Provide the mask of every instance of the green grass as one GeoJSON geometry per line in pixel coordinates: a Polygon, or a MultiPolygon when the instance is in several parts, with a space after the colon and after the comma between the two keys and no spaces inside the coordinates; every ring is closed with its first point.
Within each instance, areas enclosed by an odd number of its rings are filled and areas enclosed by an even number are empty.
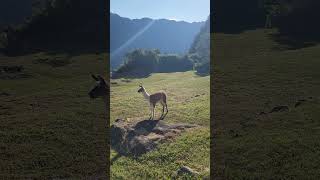
{"type": "Polygon", "coordinates": [[[81,178],[94,176],[102,171],[106,166],[105,151],[106,147],[105,138],[105,108],[104,104],[101,100],[91,101],[87,94],[89,90],[95,83],[90,76],[90,72],[99,73],[105,76],[106,62],[106,54],[86,54],[75,56],[67,56],[64,54],[56,54],[38,53],[16,57],[7,57],[0,54],[0,65],[23,65],[25,69],[24,73],[29,75],[29,78],[19,79],[0,79],[0,92],[7,92],[11,96],[1,96],[0,107],[0,132],[1,136],[0,143],[0,179],[9,179],[16,178],[20,179],[31,178],[45,179],[50,178],[81,178]],[[38,58],[48,58],[55,59],[58,57],[67,57],[70,63],[59,67],[53,67],[47,63],[37,63],[38,58]]]}
{"type": "Polygon", "coordinates": [[[255,30],[232,35],[228,34],[212,34],[213,48],[212,54],[214,62],[213,96],[215,97],[215,104],[213,108],[215,113],[215,126],[211,126],[215,130],[214,145],[214,169],[215,177],[225,179],[318,179],[320,175],[319,171],[320,161],[319,157],[320,141],[320,126],[319,117],[320,103],[319,99],[320,91],[320,68],[320,46],[311,47],[294,50],[287,50],[285,46],[276,43],[269,35],[274,31],[255,30]],[[266,116],[259,116],[259,112],[268,112],[277,105],[289,105],[290,111],[270,114],[266,116]],[[294,103],[300,99],[307,99],[306,104],[294,109],[294,103]]]}
{"type": "MultiPolygon", "coordinates": [[[[187,123],[200,125],[201,127],[191,130],[185,132],[174,140],[161,145],[155,150],[135,159],[123,156],[116,160],[111,167],[111,176],[115,179],[129,179],[172,178],[176,170],[183,165],[188,166],[199,172],[201,177],[208,177],[210,172],[210,131],[209,127],[210,123],[209,119],[210,113],[210,97],[209,76],[205,77],[200,77],[191,72],[180,73],[163,73],[153,74],[150,77],[141,79],[133,79],[127,82],[123,79],[117,80],[112,80],[111,93],[111,123],[118,118],[135,118],[137,117],[148,118],[149,112],[148,104],[141,94],[137,93],[138,86],[141,82],[149,93],[153,93],[160,90],[166,91],[168,98],[168,106],[169,112],[164,121],[171,123],[187,123]]],[[[157,105],[156,112],[156,117],[160,117],[161,107],[157,105]]],[[[111,151],[111,159],[118,154],[114,151],[111,151]]]]}

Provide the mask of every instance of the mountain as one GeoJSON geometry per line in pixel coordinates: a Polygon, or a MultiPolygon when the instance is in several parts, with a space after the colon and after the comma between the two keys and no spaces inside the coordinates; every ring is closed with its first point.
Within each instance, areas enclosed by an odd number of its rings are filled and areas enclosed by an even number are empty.
{"type": "Polygon", "coordinates": [[[203,74],[209,74],[210,66],[210,16],[205,23],[205,24],[201,29],[199,33],[196,37],[194,41],[191,46],[190,51],[189,49],[189,54],[195,58],[192,59],[196,59],[195,69],[196,69],[198,73],[203,74]]]}
{"type": "Polygon", "coordinates": [[[189,53],[191,54],[196,53],[200,56],[202,57],[201,61],[209,61],[210,53],[210,18],[208,18],[204,25],[201,29],[199,33],[196,37],[190,48],[189,53]]]}
{"type": "Polygon", "coordinates": [[[111,12],[110,17],[110,40],[111,62],[111,68],[115,69],[116,68],[123,63],[125,54],[135,49],[141,48],[148,49],[159,49],[163,53],[177,53],[179,54],[186,53],[190,47],[196,35],[199,33],[200,29],[204,24],[204,22],[196,22],[190,23],[182,21],[177,21],[162,19],[155,20],[148,18],[137,19],[133,19],[125,18],[111,12]]]}

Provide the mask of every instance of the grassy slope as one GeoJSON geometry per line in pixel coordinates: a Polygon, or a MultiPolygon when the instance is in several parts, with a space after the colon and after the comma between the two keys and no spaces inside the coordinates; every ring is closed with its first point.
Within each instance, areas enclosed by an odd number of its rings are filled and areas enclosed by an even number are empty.
{"type": "MultiPolygon", "coordinates": [[[[186,132],[172,142],[161,145],[158,149],[152,152],[148,153],[137,159],[133,159],[129,157],[121,157],[115,161],[111,168],[112,177],[124,179],[141,178],[169,177],[173,176],[173,172],[177,170],[182,165],[186,165],[200,172],[202,176],[209,176],[210,161],[209,156],[210,146],[209,116],[210,96],[209,77],[201,77],[194,75],[194,72],[186,72],[184,73],[154,74],[148,78],[140,79],[134,79],[130,82],[124,82],[123,79],[112,81],[118,83],[111,86],[111,122],[118,118],[128,118],[139,117],[148,118],[149,111],[147,102],[144,100],[142,95],[137,93],[139,83],[142,82],[149,93],[155,92],[159,90],[163,90],[167,92],[168,98],[168,106],[169,112],[165,120],[171,123],[189,123],[201,125],[203,127],[190,131],[186,132]]],[[[157,105],[157,117],[160,117],[161,107],[157,105]]],[[[116,152],[112,151],[111,158],[116,157],[116,152]]]]}
{"type": "Polygon", "coordinates": [[[38,64],[34,63],[36,59],[48,57],[59,56],[66,57],[62,54],[55,55],[51,54],[40,53],[18,57],[7,57],[0,55],[0,65],[23,65],[25,69],[25,73],[32,76],[30,78],[11,80],[0,79],[0,92],[7,92],[11,94],[9,97],[1,96],[0,107],[0,178],[53,178],[65,178],[70,177],[77,178],[89,176],[93,176],[106,167],[105,160],[105,110],[104,103],[100,100],[94,101],[90,100],[87,94],[94,82],[89,75],[90,71],[103,74],[106,68],[105,54],[86,54],[70,57],[71,64],[61,67],[54,68],[46,64],[38,64]],[[29,104],[37,104],[34,108],[29,104]]]}
{"type": "Polygon", "coordinates": [[[294,178],[299,179],[316,179],[320,177],[319,165],[320,143],[320,123],[319,119],[320,105],[319,97],[320,93],[320,60],[320,46],[306,48],[295,50],[289,50],[273,41],[265,30],[256,30],[234,35],[218,34],[213,35],[214,80],[213,86],[214,90],[215,104],[214,109],[216,125],[214,128],[216,135],[214,139],[215,143],[214,158],[215,162],[215,176],[230,179],[252,178],[265,179],[294,178]],[[276,105],[288,105],[291,111],[276,113],[265,116],[258,116],[261,111],[268,112],[276,105]],[[309,101],[298,108],[294,108],[294,104],[299,99],[305,99],[309,101]]]}

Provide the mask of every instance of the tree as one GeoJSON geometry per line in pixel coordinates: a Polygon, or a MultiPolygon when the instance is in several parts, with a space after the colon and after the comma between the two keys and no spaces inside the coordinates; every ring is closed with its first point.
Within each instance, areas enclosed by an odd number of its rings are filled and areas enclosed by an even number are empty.
{"type": "MultiPolygon", "coordinates": [[[[10,43],[13,44],[26,44],[29,46],[19,51],[34,51],[40,48],[43,50],[59,50],[63,49],[64,51],[80,49],[83,49],[96,51],[108,49],[107,44],[107,38],[108,34],[106,18],[107,13],[105,3],[107,1],[101,0],[90,1],[88,0],[37,0],[34,8],[35,12],[30,20],[15,30],[16,43],[10,43]]],[[[14,47],[6,47],[11,49],[14,47]]],[[[9,43],[8,46],[12,46],[9,43]]]]}
{"type": "Polygon", "coordinates": [[[293,39],[304,41],[319,41],[320,39],[319,30],[320,32],[320,26],[317,22],[320,17],[320,1],[316,0],[294,0],[290,1],[282,1],[282,7],[285,7],[281,14],[277,17],[277,21],[276,25],[279,30],[280,34],[287,36],[293,39]]]}
{"type": "Polygon", "coordinates": [[[214,31],[218,32],[233,33],[238,33],[245,30],[249,29],[253,29],[263,27],[265,22],[265,14],[263,6],[263,2],[260,0],[247,0],[243,1],[231,0],[219,0],[213,1],[214,23],[214,31]]]}

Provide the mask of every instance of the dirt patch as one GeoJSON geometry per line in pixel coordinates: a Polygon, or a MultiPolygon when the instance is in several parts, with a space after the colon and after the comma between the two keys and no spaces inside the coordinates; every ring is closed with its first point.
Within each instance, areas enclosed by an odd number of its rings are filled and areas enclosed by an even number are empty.
{"type": "Polygon", "coordinates": [[[22,66],[0,66],[0,73],[19,73],[23,71],[24,69],[24,67],[22,66]]]}
{"type": "Polygon", "coordinates": [[[67,57],[61,56],[61,57],[59,56],[55,56],[57,57],[52,57],[38,58],[34,60],[34,64],[46,64],[51,66],[52,67],[61,67],[71,64],[71,62],[69,58],[67,57]]]}
{"type": "Polygon", "coordinates": [[[24,72],[24,67],[20,65],[18,66],[0,66],[0,79],[22,79],[31,77],[31,75],[24,72]]]}
{"type": "Polygon", "coordinates": [[[176,137],[186,130],[189,129],[198,127],[197,125],[187,124],[168,124],[167,122],[159,120],[142,120],[126,121],[122,119],[118,119],[111,127],[111,147],[115,150],[120,154],[125,155],[139,156],[152,150],[156,148],[158,145],[176,137]]]}

